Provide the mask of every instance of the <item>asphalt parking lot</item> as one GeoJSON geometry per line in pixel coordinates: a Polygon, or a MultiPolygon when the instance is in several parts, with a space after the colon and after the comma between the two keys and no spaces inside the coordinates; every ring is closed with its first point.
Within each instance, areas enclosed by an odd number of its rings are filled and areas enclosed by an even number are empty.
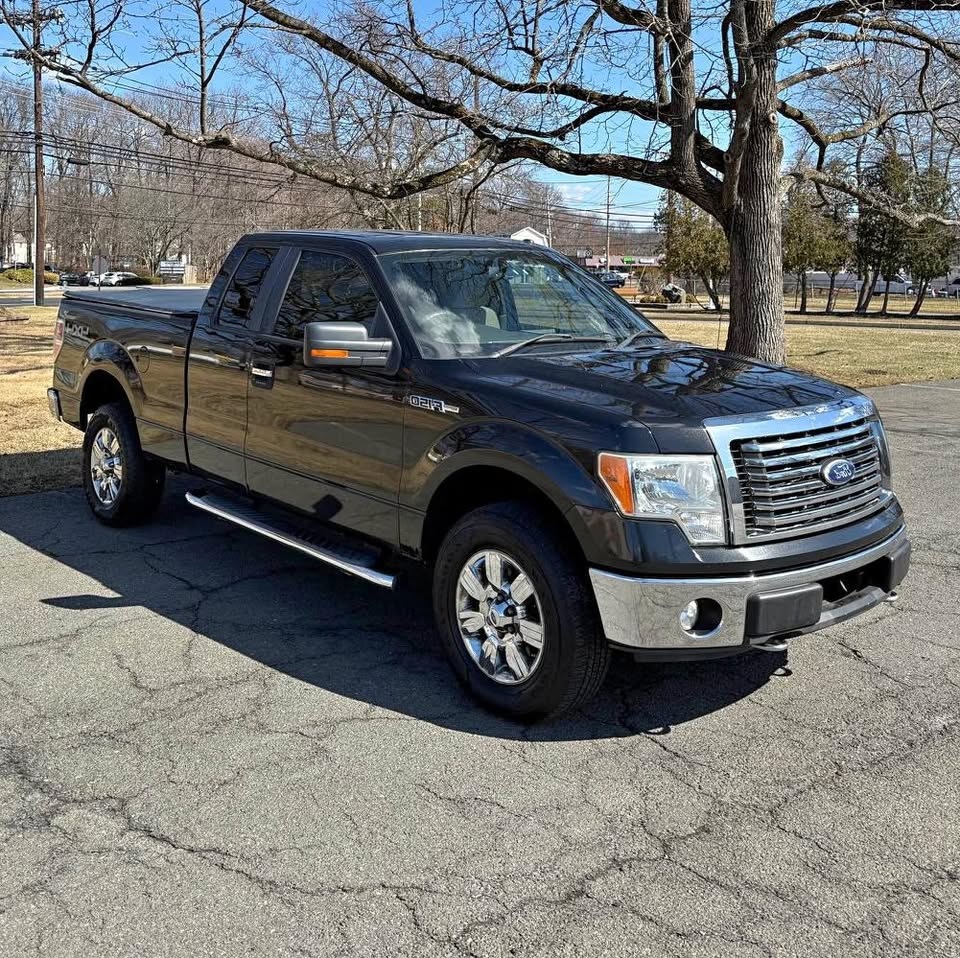
{"type": "Polygon", "coordinates": [[[618,659],[598,700],[562,722],[525,728],[487,716],[461,694],[437,653],[428,612],[417,597],[387,595],[193,511],[172,493],[157,524],[133,531],[110,531],[92,522],[79,489],[0,499],[0,955],[84,956],[225,955],[726,956],[951,956],[960,948],[960,382],[878,389],[915,551],[901,599],[845,626],[796,641],[789,652],[692,665],[640,666],[618,659]]]}

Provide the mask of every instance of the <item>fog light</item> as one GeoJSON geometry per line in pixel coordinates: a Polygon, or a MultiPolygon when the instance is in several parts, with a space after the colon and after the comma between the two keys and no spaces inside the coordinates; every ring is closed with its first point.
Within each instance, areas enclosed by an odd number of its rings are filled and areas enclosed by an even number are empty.
{"type": "Polygon", "coordinates": [[[698,618],[699,610],[699,606],[697,601],[693,600],[686,605],[684,609],[680,612],[679,619],[681,627],[688,632],[693,630],[698,618]]]}

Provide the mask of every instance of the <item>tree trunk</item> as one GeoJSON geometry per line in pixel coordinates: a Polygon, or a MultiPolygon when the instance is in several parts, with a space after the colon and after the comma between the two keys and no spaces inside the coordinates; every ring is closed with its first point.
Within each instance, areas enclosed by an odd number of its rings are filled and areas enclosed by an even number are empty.
{"type": "Polygon", "coordinates": [[[825,309],[825,314],[832,314],[834,307],[834,302],[836,295],[836,284],[837,272],[830,273],[830,284],[825,309]]]}
{"type": "Polygon", "coordinates": [[[884,297],[881,310],[881,315],[887,315],[888,309],[889,296],[891,280],[887,277],[885,288],[884,297]]]}
{"type": "Polygon", "coordinates": [[[716,284],[709,277],[701,275],[701,279],[707,291],[709,297],[714,308],[718,313],[722,310],[722,306],[716,284]]]}
{"type": "Polygon", "coordinates": [[[912,317],[917,316],[921,308],[926,296],[928,289],[929,281],[924,279],[921,283],[917,293],[915,301],[909,315],[912,317]]]}
{"type": "Polygon", "coordinates": [[[867,268],[864,273],[862,281],[858,290],[856,306],[854,312],[858,314],[863,310],[866,302],[871,282],[873,282],[873,275],[871,270],[867,268]]]}
{"type": "Polygon", "coordinates": [[[801,273],[800,282],[801,291],[800,308],[800,314],[807,314],[808,296],[807,275],[806,271],[801,273]]]}
{"type": "Polygon", "coordinates": [[[879,270],[872,275],[869,286],[865,287],[866,291],[861,304],[857,307],[857,313],[863,315],[867,313],[871,302],[875,292],[876,286],[879,280],[879,270]]]}
{"type": "MultiPolygon", "coordinates": [[[[785,324],[783,291],[782,214],[780,190],[780,167],[783,151],[777,116],[778,100],[775,55],[758,55],[756,59],[757,96],[750,129],[745,141],[734,209],[728,212],[727,226],[730,249],[730,315],[726,351],[754,357],[777,364],[785,362],[785,324]]],[[[761,36],[773,18],[773,4],[764,2],[747,4],[750,30],[761,36]]]]}

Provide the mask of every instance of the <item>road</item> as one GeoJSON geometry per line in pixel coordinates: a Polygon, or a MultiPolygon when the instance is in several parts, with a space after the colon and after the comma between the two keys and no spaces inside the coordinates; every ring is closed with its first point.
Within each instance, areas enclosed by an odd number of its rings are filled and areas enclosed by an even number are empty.
{"type": "MultiPolygon", "coordinates": [[[[34,294],[32,286],[26,286],[22,288],[0,288],[0,307],[12,308],[19,306],[32,306],[34,302],[34,294]]],[[[62,288],[58,286],[45,286],[45,305],[59,305],[62,295],[62,288]]]]}
{"type": "Polygon", "coordinates": [[[424,602],[418,596],[388,596],[194,512],[171,494],[158,523],[135,531],[110,531],[91,521],[77,489],[0,500],[0,843],[0,954],[12,956],[330,955],[477,956],[939,956],[960,955],[960,568],[960,382],[874,391],[885,414],[916,553],[901,599],[841,628],[798,640],[786,656],[762,654],[705,664],[643,666],[619,658],[599,699],[565,721],[525,728],[479,712],[456,688],[438,654],[424,602]]]}

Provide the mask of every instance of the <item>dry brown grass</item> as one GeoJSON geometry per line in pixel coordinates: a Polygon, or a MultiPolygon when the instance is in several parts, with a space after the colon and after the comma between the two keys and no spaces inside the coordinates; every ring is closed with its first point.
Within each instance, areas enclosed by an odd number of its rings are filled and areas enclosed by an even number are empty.
{"type": "MultiPolygon", "coordinates": [[[[955,297],[943,298],[927,296],[918,317],[908,317],[914,303],[914,297],[901,294],[891,294],[887,314],[881,313],[883,298],[882,293],[873,298],[868,314],[871,322],[886,319],[893,321],[902,320],[919,321],[925,319],[960,319],[960,300],[955,297]]],[[[856,295],[849,292],[840,292],[835,301],[835,315],[825,316],[826,295],[809,295],[808,300],[808,314],[798,314],[793,293],[786,293],[784,298],[787,315],[791,318],[798,316],[816,321],[836,319],[858,319],[853,314],[856,304],[856,295]]],[[[697,312],[710,305],[708,296],[701,295],[696,299],[688,298],[686,305],[691,312],[697,312]]],[[[632,304],[639,291],[635,286],[619,287],[615,291],[632,304]]],[[[724,308],[728,305],[727,297],[721,297],[724,308]]],[[[637,301],[638,308],[643,309],[644,303],[637,301]]],[[[651,315],[655,317],[659,313],[652,308],[651,315]]]]}
{"type": "Polygon", "coordinates": [[[67,425],[54,421],[49,412],[45,390],[51,385],[52,340],[56,307],[15,307],[0,311],[0,451],[0,496],[64,487],[79,483],[79,449],[82,434],[67,425]],[[7,316],[25,316],[28,322],[6,322],[7,316]]]}
{"type": "MultiPolygon", "coordinates": [[[[868,329],[859,330],[851,327],[802,326],[788,325],[787,330],[787,362],[792,366],[857,388],[907,382],[960,378],[960,332],[929,332],[920,330],[868,329]]],[[[712,347],[722,346],[726,338],[727,323],[715,321],[673,320],[663,322],[661,328],[670,337],[712,347]]],[[[654,323],[662,317],[650,316],[654,323]]]]}

